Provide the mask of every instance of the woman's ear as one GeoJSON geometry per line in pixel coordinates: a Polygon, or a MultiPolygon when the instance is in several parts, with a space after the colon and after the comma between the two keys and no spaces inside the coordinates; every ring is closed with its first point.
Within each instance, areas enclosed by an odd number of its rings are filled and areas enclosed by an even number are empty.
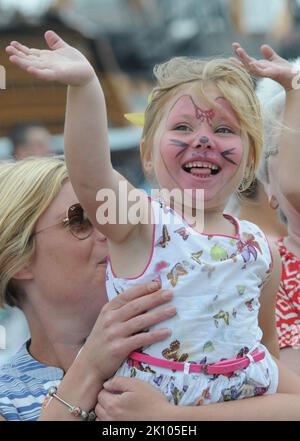
{"type": "Polygon", "coordinates": [[[27,265],[17,272],[12,278],[12,280],[29,280],[33,279],[33,273],[32,273],[30,265],[27,265]]]}

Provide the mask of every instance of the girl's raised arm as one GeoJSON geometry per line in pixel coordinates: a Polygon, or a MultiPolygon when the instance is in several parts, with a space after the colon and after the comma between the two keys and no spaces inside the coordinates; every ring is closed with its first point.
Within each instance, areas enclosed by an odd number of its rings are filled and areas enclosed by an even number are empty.
{"type": "MultiPolygon", "coordinates": [[[[93,68],[86,58],[75,48],[69,45],[53,31],[47,31],[44,36],[50,50],[42,50],[29,48],[15,41],[11,42],[6,50],[10,56],[10,61],[37,78],[46,81],[56,81],[68,85],[68,90],[65,127],[65,155],[71,182],[78,197],[93,222],[107,237],[115,242],[123,242],[130,234],[135,226],[127,222],[120,224],[116,215],[116,222],[110,222],[104,225],[100,225],[96,217],[97,210],[104,201],[96,200],[97,191],[107,189],[112,192],[114,196],[110,202],[116,206],[110,210],[117,210],[119,198],[119,184],[124,178],[114,171],[111,163],[108,139],[107,112],[103,91],[93,68]]],[[[147,197],[141,191],[141,200],[147,205],[147,197]]],[[[128,191],[132,190],[132,186],[126,181],[128,191]]]]}
{"type": "Polygon", "coordinates": [[[264,59],[260,60],[250,57],[247,53],[238,43],[234,43],[233,48],[240,61],[249,72],[255,76],[270,78],[280,84],[286,90],[286,103],[280,140],[279,157],[278,181],[281,191],[297,211],[300,212],[300,188],[299,183],[300,155],[299,142],[300,128],[300,72],[288,61],[279,56],[270,46],[264,45],[260,48],[264,59]]]}

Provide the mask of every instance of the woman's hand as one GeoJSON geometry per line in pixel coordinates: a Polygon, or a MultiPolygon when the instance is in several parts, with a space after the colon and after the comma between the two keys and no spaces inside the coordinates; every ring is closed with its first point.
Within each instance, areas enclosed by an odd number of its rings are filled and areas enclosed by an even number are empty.
{"type": "Polygon", "coordinates": [[[165,421],[169,419],[168,415],[175,411],[175,406],[170,405],[166,398],[157,389],[145,382],[134,378],[116,377],[105,383],[103,389],[98,396],[98,403],[95,409],[97,415],[97,419],[103,421],[160,421],[165,421]]]}
{"type": "Polygon", "coordinates": [[[85,363],[89,369],[93,369],[97,371],[97,375],[104,381],[111,377],[131,352],[140,348],[162,340],[169,336],[172,332],[168,329],[156,329],[152,331],[143,331],[146,329],[165,320],[170,318],[176,314],[176,308],[171,305],[164,308],[152,310],[154,308],[171,300],[172,296],[172,291],[159,291],[159,284],[153,283],[135,286],[120,294],[104,306],[91,333],[78,357],[85,363]]]}
{"type": "Polygon", "coordinates": [[[10,61],[37,78],[46,81],[57,81],[70,86],[83,86],[90,82],[96,76],[93,68],[85,57],[76,49],[68,44],[53,31],[47,31],[45,34],[45,39],[50,50],[44,50],[29,48],[16,41],[12,41],[5,51],[10,55],[10,61]]]}
{"type": "Polygon", "coordinates": [[[296,86],[292,83],[297,80],[297,73],[292,65],[288,61],[281,57],[268,45],[262,45],[261,48],[263,59],[259,60],[251,56],[241,47],[239,43],[233,43],[232,46],[240,62],[250,74],[259,77],[265,77],[270,78],[282,85],[286,91],[292,90],[296,86]]]}

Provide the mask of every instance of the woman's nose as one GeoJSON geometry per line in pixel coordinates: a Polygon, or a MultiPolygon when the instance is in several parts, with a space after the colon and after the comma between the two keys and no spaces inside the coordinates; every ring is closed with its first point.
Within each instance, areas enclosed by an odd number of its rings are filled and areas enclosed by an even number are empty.
{"type": "Polygon", "coordinates": [[[96,240],[100,242],[105,242],[107,240],[106,236],[101,233],[98,229],[94,227],[94,229],[93,234],[96,240]]]}

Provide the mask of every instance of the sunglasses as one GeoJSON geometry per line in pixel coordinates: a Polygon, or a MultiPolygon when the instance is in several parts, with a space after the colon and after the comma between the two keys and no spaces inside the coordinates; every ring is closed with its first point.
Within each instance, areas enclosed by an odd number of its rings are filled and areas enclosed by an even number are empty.
{"type": "Polygon", "coordinates": [[[51,225],[40,230],[35,232],[34,236],[48,229],[58,225],[63,225],[63,227],[68,228],[72,235],[78,239],[83,240],[87,238],[92,234],[93,230],[93,226],[80,204],[77,203],[69,207],[67,213],[67,217],[57,224],[51,225]]]}

